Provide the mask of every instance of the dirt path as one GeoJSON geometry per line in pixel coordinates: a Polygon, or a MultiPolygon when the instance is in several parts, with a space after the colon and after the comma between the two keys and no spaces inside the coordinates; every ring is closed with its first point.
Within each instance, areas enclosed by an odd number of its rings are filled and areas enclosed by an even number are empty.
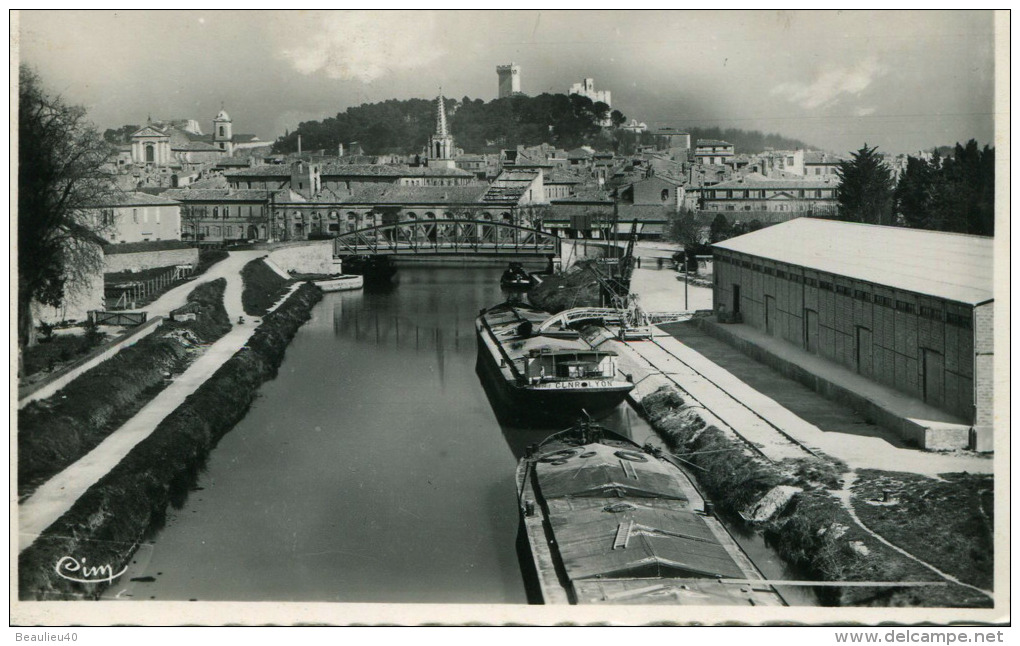
{"type": "Polygon", "coordinates": [[[833,493],[857,525],[864,531],[880,542],[906,557],[918,563],[946,580],[985,595],[994,601],[994,596],[992,592],[963,582],[951,575],[944,572],[932,565],[890,542],[881,535],[868,527],[858,516],[852,504],[852,487],[857,477],[856,471],[850,471],[843,476],[844,485],[842,489],[833,493]]]}

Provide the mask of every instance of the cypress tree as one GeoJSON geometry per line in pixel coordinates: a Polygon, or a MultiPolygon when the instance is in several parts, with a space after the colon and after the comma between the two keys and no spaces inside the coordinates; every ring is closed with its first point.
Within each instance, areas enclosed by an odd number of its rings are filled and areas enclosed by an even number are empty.
{"type": "Polygon", "coordinates": [[[877,147],[870,148],[865,144],[862,148],[852,154],[852,159],[841,163],[836,172],[842,181],[837,191],[838,218],[847,221],[889,225],[893,223],[893,193],[894,181],[891,171],[877,152],[877,147]]]}

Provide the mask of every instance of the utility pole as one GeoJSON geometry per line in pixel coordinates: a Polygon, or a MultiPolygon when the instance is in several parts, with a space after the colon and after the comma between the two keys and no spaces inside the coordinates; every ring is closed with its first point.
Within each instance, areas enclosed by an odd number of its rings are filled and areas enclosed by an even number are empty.
{"type": "Polygon", "coordinates": [[[689,310],[688,301],[688,264],[687,253],[685,249],[683,256],[684,270],[684,300],[685,306],[684,310],[687,311],[689,310]]]}

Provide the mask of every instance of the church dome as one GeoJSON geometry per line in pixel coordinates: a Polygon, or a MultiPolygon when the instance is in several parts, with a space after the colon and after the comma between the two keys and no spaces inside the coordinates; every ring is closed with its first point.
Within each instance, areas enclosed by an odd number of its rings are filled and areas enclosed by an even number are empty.
{"type": "Polygon", "coordinates": [[[214,120],[217,121],[230,121],[230,116],[226,113],[224,109],[221,109],[218,114],[214,120]]]}

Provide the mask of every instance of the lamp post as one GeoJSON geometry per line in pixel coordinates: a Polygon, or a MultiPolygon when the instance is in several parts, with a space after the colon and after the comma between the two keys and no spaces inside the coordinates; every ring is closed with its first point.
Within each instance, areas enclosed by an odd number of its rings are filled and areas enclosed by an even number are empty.
{"type": "Polygon", "coordinates": [[[688,303],[688,265],[686,251],[684,251],[683,256],[684,280],[684,295],[685,311],[689,310],[688,303]]]}

